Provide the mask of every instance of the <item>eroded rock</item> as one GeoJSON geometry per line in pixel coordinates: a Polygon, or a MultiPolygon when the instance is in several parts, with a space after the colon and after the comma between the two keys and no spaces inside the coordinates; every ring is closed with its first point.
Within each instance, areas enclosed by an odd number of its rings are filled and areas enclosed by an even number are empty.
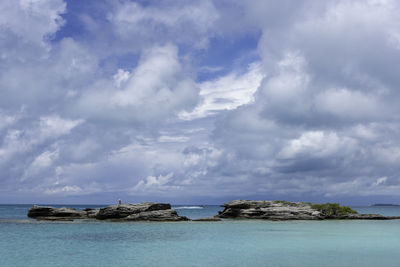
{"type": "Polygon", "coordinates": [[[320,212],[311,208],[311,206],[305,203],[297,202],[289,202],[267,201],[258,201],[237,200],[221,205],[226,208],[217,216],[221,218],[234,218],[257,219],[280,220],[315,220],[322,219],[323,217],[320,212]]]}
{"type": "Polygon", "coordinates": [[[95,219],[99,211],[99,209],[85,208],[84,210],[86,213],[86,215],[88,218],[95,219]]]}
{"type": "Polygon", "coordinates": [[[336,203],[314,204],[307,202],[270,201],[235,200],[222,205],[225,209],[216,216],[220,218],[241,219],[253,219],[276,220],[312,220],[335,219],[365,219],[378,220],[399,219],[400,217],[388,216],[384,216],[377,214],[360,214],[348,207],[340,205],[336,203]]]}
{"type": "Polygon", "coordinates": [[[185,221],[190,219],[183,216],[179,216],[175,210],[171,209],[171,205],[167,203],[142,202],[138,204],[122,204],[114,205],[98,209],[87,208],[83,210],[78,210],[71,208],[59,208],[44,206],[35,206],[28,210],[28,217],[35,218],[39,220],[47,220],[70,221],[76,219],[90,219],[120,221],[185,221]]]}
{"type": "Polygon", "coordinates": [[[152,211],[164,210],[171,209],[171,205],[167,203],[142,202],[138,204],[126,204],[114,205],[103,208],[102,207],[96,215],[96,219],[104,220],[105,219],[119,219],[127,217],[130,215],[143,212],[152,211]]]}
{"type": "Polygon", "coordinates": [[[190,220],[188,218],[183,216],[179,216],[175,210],[171,209],[166,209],[164,210],[145,211],[129,215],[126,219],[126,220],[131,221],[186,221],[190,220]]]}
{"type": "Polygon", "coordinates": [[[33,207],[29,209],[28,214],[27,216],[33,218],[39,219],[58,220],[79,219],[87,218],[87,213],[84,211],[78,210],[71,208],[61,207],[63,208],[58,208],[46,206],[40,206],[34,205],[33,207]]]}

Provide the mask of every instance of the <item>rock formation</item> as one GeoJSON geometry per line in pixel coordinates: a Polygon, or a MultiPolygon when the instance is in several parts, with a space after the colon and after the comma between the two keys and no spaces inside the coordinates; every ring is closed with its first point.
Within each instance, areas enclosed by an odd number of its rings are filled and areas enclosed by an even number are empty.
{"type": "MultiPolygon", "coordinates": [[[[269,201],[236,200],[222,205],[225,209],[213,218],[199,218],[192,221],[220,221],[221,218],[228,219],[253,219],[276,220],[313,220],[336,219],[366,219],[377,220],[400,219],[400,216],[384,216],[377,214],[359,214],[350,208],[335,203],[317,204],[306,202],[269,201]]],[[[28,210],[28,217],[34,218],[40,220],[46,220],[69,221],[77,219],[105,220],[112,221],[188,221],[188,217],[179,216],[177,212],[171,208],[171,204],[163,203],[144,202],[136,204],[121,204],[113,205],[98,209],[94,209],[88,208],[83,210],[79,210],[65,207],[59,208],[44,206],[35,206],[28,210]]]]}
{"type": "Polygon", "coordinates": [[[102,220],[125,221],[184,221],[189,219],[183,216],[179,216],[176,211],[171,208],[171,204],[147,202],[143,202],[138,204],[122,204],[114,205],[98,209],[92,209],[88,208],[83,210],[78,210],[71,208],[64,208],[66,207],[59,208],[43,206],[38,206],[36,205],[28,210],[28,217],[34,218],[40,220],[57,220],[61,221],[79,219],[93,219],[102,220]]]}
{"type": "Polygon", "coordinates": [[[96,218],[101,220],[106,219],[117,219],[124,218],[130,215],[139,213],[144,212],[171,209],[171,205],[164,203],[143,202],[138,204],[122,204],[114,205],[103,208],[100,209],[96,216],[96,218]]]}
{"type": "Polygon", "coordinates": [[[87,218],[87,212],[85,211],[78,210],[71,208],[61,207],[63,208],[58,208],[46,206],[40,206],[34,205],[33,208],[29,209],[28,213],[28,217],[39,219],[54,220],[67,220],[87,218]]]}
{"type": "Polygon", "coordinates": [[[86,209],[82,210],[86,212],[86,215],[88,218],[95,219],[99,211],[99,209],[85,208],[86,209]]]}
{"type": "Polygon", "coordinates": [[[124,218],[129,221],[185,221],[189,220],[188,218],[183,216],[179,216],[175,210],[171,209],[166,209],[164,210],[144,211],[127,216],[129,217],[124,218]]]}
{"type": "Polygon", "coordinates": [[[312,220],[335,219],[372,219],[377,220],[396,219],[400,219],[400,217],[390,217],[377,214],[359,214],[350,208],[334,203],[318,204],[314,204],[307,202],[270,201],[235,200],[222,205],[225,209],[216,216],[220,218],[243,219],[254,219],[277,220],[312,220]]]}

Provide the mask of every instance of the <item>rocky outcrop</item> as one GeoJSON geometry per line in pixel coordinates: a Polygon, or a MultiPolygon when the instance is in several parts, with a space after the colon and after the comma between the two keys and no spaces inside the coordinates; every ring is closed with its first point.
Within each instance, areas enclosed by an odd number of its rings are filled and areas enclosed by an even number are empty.
{"type": "Polygon", "coordinates": [[[280,220],[315,220],[322,219],[323,217],[320,212],[311,208],[310,205],[303,203],[296,203],[296,204],[292,202],[286,203],[277,202],[273,201],[256,201],[240,200],[236,200],[222,205],[226,209],[219,213],[218,217],[223,218],[234,218],[257,219],[280,220]]]}
{"type": "Polygon", "coordinates": [[[103,208],[100,209],[95,218],[100,220],[109,219],[118,219],[125,218],[131,215],[143,212],[157,211],[162,210],[166,210],[171,209],[171,205],[166,203],[143,202],[138,204],[124,204],[114,205],[103,208]]]}
{"type": "Polygon", "coordinates": [[[78,210],[71,208],[61,207],[63,208],[58,208],[46,206],[40,206],[34,205],[28,212],[28,217],[39,219],[56,220],[74,219],[78,219],[87,218],[87,213],[84,211],[78,210]]]}
{"type": "MultiPolygon", "coordinates": [[[[314,220],[337,219],[346,219],[379,220],[400,219],[400,216],[384,216],[377,214],[359,214],[350,208],[335,203],[315,204],[304,202],[270,201],[235,200],[223,205],[224,209],[216,216],[212,218],[199,218],[192,221],[219,221],[223,218],[232,219],[253,219],[274,220],[278,221],[285,220],[314,220]]],[[[78,219],[95,220],[122,221],[188,221],[188,217],[180,216],[175,210],[171,209],[171,205],[167,203],[142,202],[137,204],[122,204],[114,205],[98,209],[93,209],[89,208],[82,210],[64,207],[60,208],[45,206],[33,206],[28,212],[28,217],[39,220],[70,221],[78,219]]]]}
{"type": "Polygon", "coordinates": [[[95,219],[99,211],[99,209],[85,208],[84,210],[86,213],[86,215],[88,218],[95,219]]]}
{"type": "Polygon", "coordinates": [[[175,210],[171,209],[167,209],[163,210],[145,211],[130,215],[124,219],[128,221],[186,221],[190,220],[188,218],[183,216],[179,216],[175,210]]]}
{"type": "Polygon", "coordinates": [[[71,208],[59,208],[44,206],[38,206],[36,205],[28,210],[28,217],[34,218],[40,220],[57,220],[61,221],[79,219],[94,219],[101,220],[124,221],[184,221],[189,219],[183,216],[179,216],[176,211],[172,209],[170,204],[164,203],[143,202],[138,204],[122,204],[114,205],[98,209],[87,208],[83,210],[78,210],[71,208]]]}
{"type": "Polygon", "coordinates": [[[306,202],[271,201],[236,200],[222,205],[225,209],[218,214],[217,217],[222,218],[254,219],[275,220],[313,220],[336,219],[376,219],[380,220],[395,219],[399,219],[400,217],[389,217],[376,214],[360,214],[348,207],[343,207],[336,203],[318,204],[314,204],[306,202]]]}

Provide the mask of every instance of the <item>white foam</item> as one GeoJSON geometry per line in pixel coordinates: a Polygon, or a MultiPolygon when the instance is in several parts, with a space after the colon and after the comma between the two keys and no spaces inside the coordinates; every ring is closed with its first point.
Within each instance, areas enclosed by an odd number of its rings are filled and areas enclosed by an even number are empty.
{"type": "Polygon", "coordinates": [[[184,206],[180,207],[173,207],[173,209],[202,209],[205,207],[197,206],[184,206]]]}

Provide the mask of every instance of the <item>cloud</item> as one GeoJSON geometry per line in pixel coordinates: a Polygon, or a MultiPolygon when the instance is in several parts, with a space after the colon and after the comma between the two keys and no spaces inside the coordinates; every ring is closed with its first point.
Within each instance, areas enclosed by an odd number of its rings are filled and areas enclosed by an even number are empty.
{"type": "Polygon", "coordinates": [[[137,67],[130,72],[126,71],[120,70],[110,79],[103,80],[96,83],[80,97],[77,108],[80,115],[86,116],[90,119],[101,119],[126,122],[148,123],[151,124],[157,123],[169,117],[172,117],[180,111],[192,109],[197,102],[198,90],[194,81],[185,75],[185,72],[179,60],[177,46],[169,45],[164,46],[155,46],[143,51],[137,67]]]}
{"type": "Polygon", "coordinates": [[[63,119],[58,116],[49,116],[45,117],[40,117],[40,129],[39,138],[42,139],[53,138],[57,138],[63,135],[68,134],[69,134],[71,130],[84,122],[83,120],[73,120],[63,119]]]}
{"type": "MultiPolygon", "coordinates": [[[[139,144],[136,151],[116,153],[136,142],[156,142],[168,144],[185,141],[187,137],[168,136],[157,133],[168,120],[174,120],[177,114],[183,110],[190,111],[198,102],[198,88],[193,79],[194,75],[189,72],[177,45],[171,43],[177,32],[183,30],[188,20],[200,18],[204,13],[210,19],[214,14],[202,12],[202,8],[213,7],[210,3],[199,4],[199,8],[190,6],[186,11],[175,7],[161,21],[155,17],[154,24],[167,30],[163,44],[153,44],[153,34],[149,33],[149,40],[133,49],[138,56],[138,62],[132,62],[131,68],[116,67],[111,71],[105,71],[104,60],[108,53],[96,49],[99,40],[63,36],[63,26],[68,27],[66,4],[62,1],[2,2],[3,10],[15,15],[2,17],[0,33],[5,41],[0,67],[4,70],[0,76],[2,95],[0,102],[0,165],[2,190],[9,192],[30,192],[34,195],[46,194],[57,195],[81,195],[118,190],[133,186],[141,177],[158,176],[157,172],[177,168],[180,160],[173,161],[180,153],[169,153],[167,149],[161,150],[157,160],[152,148],[148,154],[139,144]],[[169,23],[179,12],[183,12],[179,29],[174,28],[175,23],[169,23]],[[117,182],[109,180],[113,172],[121,175],[117,182]],[[13,18],[24,15],[24,23],[20,23],[13,18]],[[197,11],[197,18],[186,15],[197,11]],[[26,25],[30,25],[30,32],[25,31],[26,25]],[[132,165],[131,160],[137,160],[138,164],[132,165]],[[41,16],[41,10],[47,11],[41,16]]],[[[138,25],[152,18],[153,10],[157,15],[161,9],[157,5],[154,9],[138,11],[146,13],[137,26],[147,30],[147,25],[138,25]]],[[[121,36],[114,44],[120,49],[136,38],[128,40],[121,36]]],[[[198,32],[207,44],[208,26],[202,25],[198,32]]],[[[105,21],[93,21],[93,30],[105,21]]],[[[111,8],[110,18],[120,11],[111,8]]],[[[108,21],[112,27],[117,27],[116,21],[108,21]]],[[[107,38],[115,35],[111,30],[107,38]]],[[[113,56],[119,53],[109,50],[113,56]]],[[[134,27],[135,22],[130,21],[130,26],[134,27]]]]}
{"type": "Polygon", "coordinates": [[[14,1],[10,0],[4,0],[0,5],[0,10],[3,12],[0,20],[0,24],[2,27],[2,31],[11,31],[6,34],[9,35],[14,35],[18,38],[23,39],[33,45],[45,46],[48,37],[55,33],[65,22],[60,15],[66,12],[66,4],[61,0],[37,0],[33,1],[29,0],[14,1]],[[34,27],[30,27],[34,24],[34,27]]]}
{"type": "Polygon", "coordinates": [[[166,176],[160,175],[157,177],[153,176],[149,176],[144,180],[140,180],[138,184],[133,188],[133,191],[139,191],[137,190],[143,191],[166,190],[175,189],[173,190],[179,189],[179,186],[174,186],[168,185],[168,184],[173,177],[173,173],[168,173],[170,174],[164,175],[166,176]]]}
{"type": "Polygon", "coordinates": [[[102,1],[94,5],[90,5],[90,12],[84,12],[80,9],[77,10],[78,16],[71,15],[71,19],[78,20],[81,27],[78,32],[79,38],[83,39],[90,44],[91,49],[102,58],[108,61],[109,66],[117,67],[120,60],[124,61],[124,57],[128,57],[132,58],[132,53],[140,53],[142,49],[157,45],[161,46],[173,42],[177,45],[186,46],[196,50],[206,49],[209,43],[210,38],[216,35],[215,29],[215,25],[219,20],[219,12],[216,8],[214,2],[210,0],[192,3],[185,1],[177,1],[165,0],[163,1],[143,3],[139,1],[102,1]]]}
{"type": "Polygon", "coordinates": [[[167,136],[163,135],[159,137],[158,141],[161,142],[186,142],[190,139],[188,137],[184,136],[167,136]]]}
{"type": "Polygon", "coordinates": [[[307,155],[313,157],[326,157],[336,153],[342,151],[351,146],[354,141],[348,138],[344,138],[340,139],[336,133],[327,133],[320,131],[311,131],[302,133],[300,137],[296,139],[290,140],[286,146],[278,153],[278,157],[285,159],[296,158],[307,155]]]}
{"type": "Polygon", "coordinates": [[[347,198],[389,197],[398,198],[400,149],[398,76],[400,9],[397,1],[247,1],[161,1],[144,3],[135,1],[100,1],[96,4],[74,5],[59,1],[2,1],[0,5],[0,92],[0,201],[9,196],[29,202],[33,199],[85,200],[103,202],[117,196],[133,200],[219,201],[240,197],[245,198],[338,199],[347,198]]]}
{"type": "Polygon", "coordinates": [[[81,192],[82,190],[79,186],[73,185],[74,186],[70,186],[56,187],[52,189],[47,189],[43,192],[46,194],[51,195],[58,194],[62,193],[63,195],[67,194],[67,195],[71,194],[75,194],[81,192]]]}
{"type": "Polygon", "coordinates": [[[387,177],[381,177],[377,179],[376,182],[376,183],[373,184],[377,186],[383,184],[387,181],[387,177]]]}
{"type": "Polygon", "coordinates": [[[167,39],[173,39],[178,42],[190,43],[199,48],[208,46],[208,37],[214,23],[218,18],[218,13],[211,1],[204,1],[189,4],[184,1],[163,1],[156,5],[152,5],[144,6],[138,3],[125,1],[121,3],[115,4],[114,12],[108,14],[107,18],[113,26],[113,28],[119,38],[128,41],[134,40],[140,36],[140,42],[161,42],[167,39]]]}
{"type": "Polygon", "coordinates": [[[26,181],[27,179],[34,178],[40,175],[51,175],[51,168],[54,163],[54,161],[58,159],[59,155],[59,151],[57,148],[53,151],[46,151],[36,157],[31,164],[27,167],[22,176],[20,180],[22,181],[26,181]],[[50,174],[48,173],[50,168],[50,174]]]}
{"type": "MultiPolygon", "coordinates": [[[[217,147],[231,157],[229,161],[220,161],[212,174],[206,175],[229,176],[232,184],[243,179],[249,184],[257,185],[259,192],[300,195],[309,194],[332,198],[339,195],[348,197],[393,194],[393,190],[399,183],[397,166],[393,165],[397,160],[397,131],[389,125],[397,125],[398,121],[392,114],[397,114],[398,108],[392,103],[399,96],[394,81],[398,79],[387,69],[394,64],[392,60],[400,55],[393,40],[393,29],[400,19],[393,11],[400,9],[394,1],[361,2],[331,1],[321,5],[303,0],[297,10],[287,10],[289,19],[284,21],[277,19],[273,21],[261,19],[255,22],[264,31],[259,43],[259,49],[263,64],[263,70],[267,73],[255,95],[255,101],[221,116],[216,123],[213,138],[217,147]],[[376,177],[387,177],[391,184],[379,183],[380,189],[375,191],[370,184],[378,184],[376,177]],[[379,127],[387,127],[390,132],[378,131],[379,127]]],[[[254,18],[258,18],[255,7],[259,8],[261,4],[249,3],[246,8],[254,13],[254,18]]]]}
{"type": "Polygon", "coordinates": [[[2,140],[2,144],[0,148],[0,169],[3,169],[4,173],[12,172],[16,172],[20,174],[23,181],[28,176],[36,177],[40,170],[52,167],[53,161],[57,159],[59,155],[59,150],[57,146],[57,141],[63,137],[70,134],[71,130],[81,124],[83,120],[73,120],[63,119],[58,116],[54,115],[50,117],[41,117],[39,121],[35,121],[30,124],[27,123],[16,125],[22,128],[12,129],[8,129],[2,140]],[[10,169],[8,166],[14,166],[15,170],[10,169]],[[47,146],[50,150],[46,150],[47,146]]]}
{"type": "Polygon", "coordinates": [[[316,96],[316,108],[323,112],[327,112],[338,117],[359,119],[363,118],[367,120],[373,120],[375,116],[379,115],[380,116],[384,115],[384,108],[380,106],[377,100],[378,97],[370,96],[358,91],[353,91],[346,89],[332,89],[322,92],[316,96]]]}
{"type": "Polygon", "coordinates": [[[248,66],[247,72],[243,74],[231,73],[225,76],[219,77],[217,79],[199,84],[201,101],[192,112],[182,112],[178,115],[181,119],[188,120],[210,116],[218,113],[219,111],[236,109],[238,107],[252,102],[255,99],[253,95],[256,91],[263,77],[260,63],[254,62],[248,66]]]}
{"type": "Polygon", "coordinates": [[[18,115],[9,115],[4,112],[1,112],[0,110],[0,131],[4,129],[9,127],[11,125],[17,121],[18,117],[18,115]]]}

